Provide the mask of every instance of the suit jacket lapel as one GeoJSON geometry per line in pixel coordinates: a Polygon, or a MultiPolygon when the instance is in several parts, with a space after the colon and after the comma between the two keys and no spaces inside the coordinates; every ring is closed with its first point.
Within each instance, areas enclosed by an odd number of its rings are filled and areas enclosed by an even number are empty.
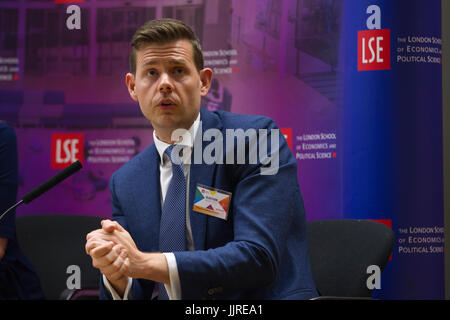
{"type": "MultiPolygon", "coordinates": [[[[208,216],[204,214],[193,211],[193,200],[194,202],[197,184],[202,184],[206,186],[214,186],[215,172],[217,164],[208,165],[203,163],[197,164],[196,165],[194,157],[197,150],[193,150],[191,157],[189,192],[189,205],[191,225],[195,250],[204,250],[206,243],[206,224],[208,220],[208,216]]],[[[202,108],[200,111],[201,113],[201,123],[197,133],[196,140],[197,142],[202,140],[197,140],[202,138],[205,131],[211,128],[215,128],[221,130],[222,126],[218,117],[213,113],[202,108]]],[[[201,153],[210,142],[208,141],[202,141],[202,148],[201,153]]],[[[194,149],[199,145],[198,143],[194,145],[194,149]]]]}
{"type": "Polygon", "coordinates": [[[159,251],[159,229],[161,213],[160,178],[159,161],[159,155],[154,144],[149,146],[145,155],[139,163],[137,173],[138,177],[134,194],[135,198],[135,202],[138,209],[133,212],[137,212],[137,222],[135,227],[140,231],[136,233],[141,237],[134,240],[140,249],[149,252],[159,251]]]}

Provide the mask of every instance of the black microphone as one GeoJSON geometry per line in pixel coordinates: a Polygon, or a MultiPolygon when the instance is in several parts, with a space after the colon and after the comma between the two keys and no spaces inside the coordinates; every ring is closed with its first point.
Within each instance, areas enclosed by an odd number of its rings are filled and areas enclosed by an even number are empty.
{"type": "Polygon", "coordinates": [[[7,210],[0,216],[0,220],[10,211],[18,206],[23,203],[27,204],[47,191],[73,174],[82,168],[82,163],[78,160],[73,163],[39,186],[31,191],[24,195],[21,200],[13,206],[7,210]]]}

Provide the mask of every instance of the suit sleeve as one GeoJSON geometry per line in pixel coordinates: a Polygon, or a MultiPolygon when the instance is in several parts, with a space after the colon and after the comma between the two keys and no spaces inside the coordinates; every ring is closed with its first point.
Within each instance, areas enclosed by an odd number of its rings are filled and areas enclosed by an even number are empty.
{"type": "MultiPolygon", "coordinates": [[[[279,148],[270,150],[273,157],[278,152],[279,160],[278,171],[274,170],[272,174],[261,174],[263,166],[259,161],[256,165],[241,165],[234,168],[235,172],[239,177],[232,196],[231,207],[233,216],[234,240],[221,247],[202,251],[186,252],[175,252],[181,281],[182,299],[205,299],[214,292],[220,292],[223,297],[231,297],[248,290],[255,290],[265,287],[274,281],[292,220],[298,218],[299,210],[303,205],[297,178],[297,166],[296,161],[282,134],[278,132],[279,138],[279,148]]],[[[278,129],[272,120],[264,127],[268,129],[268,146],[271,138],[270,129],[278,129]]]]}
{"type": "MultiPolygon", "coordinates": [[[[112,216],[112,220],[118,222],[122,227],[126,229],[126,224],[125,219],[121,211],[120,205],[119,205],[116,194],[115,195],[114,178],[115,174],[113,173],[110,180],[110,192],[111,198],[112,216]]],[[[100,292],[99,296],[101,300],[112,300],[113,296],[109,289],[105,286],[103,276],[101,273],[99,282],[100,286],[100,292]]]]}
{"type": "MultiPolygon", "coordinates": [[[[127,222],[116,193],[115,182],[115,173],[111,176],[110,183],[111,206],[112,210],[112,220],[118,222],[124,229],[128,231],[128,226],[127,222]]],[[[153,285],[149,286],[150,285],[144,283],[149,281],[148,280],[140,279],[132,279],[132,282],[128,299],[143,300],[150,300],[152,295],[153,285]]],[[[106,288],[103,281],[103,277],[101,275],[100,280],[100,299],[104,300],[108,300],[113,299],[111,292],[106,288]]]]}

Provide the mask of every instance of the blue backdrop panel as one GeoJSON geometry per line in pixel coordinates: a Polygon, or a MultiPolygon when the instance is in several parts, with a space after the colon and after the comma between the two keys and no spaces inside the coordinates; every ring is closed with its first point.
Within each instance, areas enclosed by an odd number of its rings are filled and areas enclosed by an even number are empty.
{"type": "MultiPolygon", "coordinates": [[[[380,298],[407,299],[442,299],[444,295],[443,225],[442,116],[441,39],[441,1],[413,1],[409,0],[365,1],[346,1],[343,14],[341,61],[345,69],[342,74],[344,85],[344,109],[341,126],[344,134],[343,153],[343,215],[348,218],[389,219],[397,238],[392,257],[387,266],[382,279],[382,290],[376,291],[375,296],[380,298]],[[362,59],[357,46],[358,31],[367,30],[372,26],[373,11],[365,12],[370,5],[377,5],[379,9],[380,29],[390,29],[390,69],[358,71],[357,61],[362,59]]],[[[366,58],[371,57],[370,52],[366,50],[366,58]]]]}

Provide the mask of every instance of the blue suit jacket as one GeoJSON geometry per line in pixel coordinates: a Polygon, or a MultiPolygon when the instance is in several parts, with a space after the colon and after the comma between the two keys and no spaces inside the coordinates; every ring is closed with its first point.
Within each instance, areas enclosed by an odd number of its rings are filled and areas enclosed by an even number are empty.
{"type": "MultiPolygon", "coordinates": [[[[0,299],[44,299],[39,279],[23,253],[16,238],[15,217],[14,212],[9,212],[0,222],[0,237],[9,239],[4,257],[0,261],[0,299]]],[[[17,144],[14,130],[5,123],[0,122],[0,215],[16,202],[18,182],[17,144]]]]}
{"type": "MultiPolygon", "coordinates": [[[[279,172],[274,175],[261,175],[261,163],[248,164],[248,155],[245,164],[196,164],[192,161],[190,170],[189,201],[190,215],[195,251],[175,252],[183,299],[308,299],[318,295],[311,275],[306,238],[305,211],[297,179],[297,163],[283,136],[280,133],[279,146],[279,172]],[[228,219],[224,220],[192,211],[197,183],[232,192],[228,219]]],[[[158,252],[160,218],[161,214],[159,156],[153,143],[113,174],[110,183],[113,219],[119,222],[131,234],[141,252],[158,252]]],[[[225,140],[225,129],[267,129],[278,129],[273,121],[267,117],[240,115],[221,111],[211,112],[201,108],[202,127],[199,134],[212,127],[221,131],[225,140]]],[[[154,286],[154,281],[133,278],[132,299],[150,299],[154,286]]],[[[109,298],[102,285],[101,298],[109,298]]],[[[203,141],[203,150],[211,142],[203,141]]],[[[225,145],[224,150],[229,150],[230,146],[225,145]]],[[[270,135],[266,138],[270,145],[270,135]]],[[[223,157],[225,163],[225,151],[223,157]]]]}

